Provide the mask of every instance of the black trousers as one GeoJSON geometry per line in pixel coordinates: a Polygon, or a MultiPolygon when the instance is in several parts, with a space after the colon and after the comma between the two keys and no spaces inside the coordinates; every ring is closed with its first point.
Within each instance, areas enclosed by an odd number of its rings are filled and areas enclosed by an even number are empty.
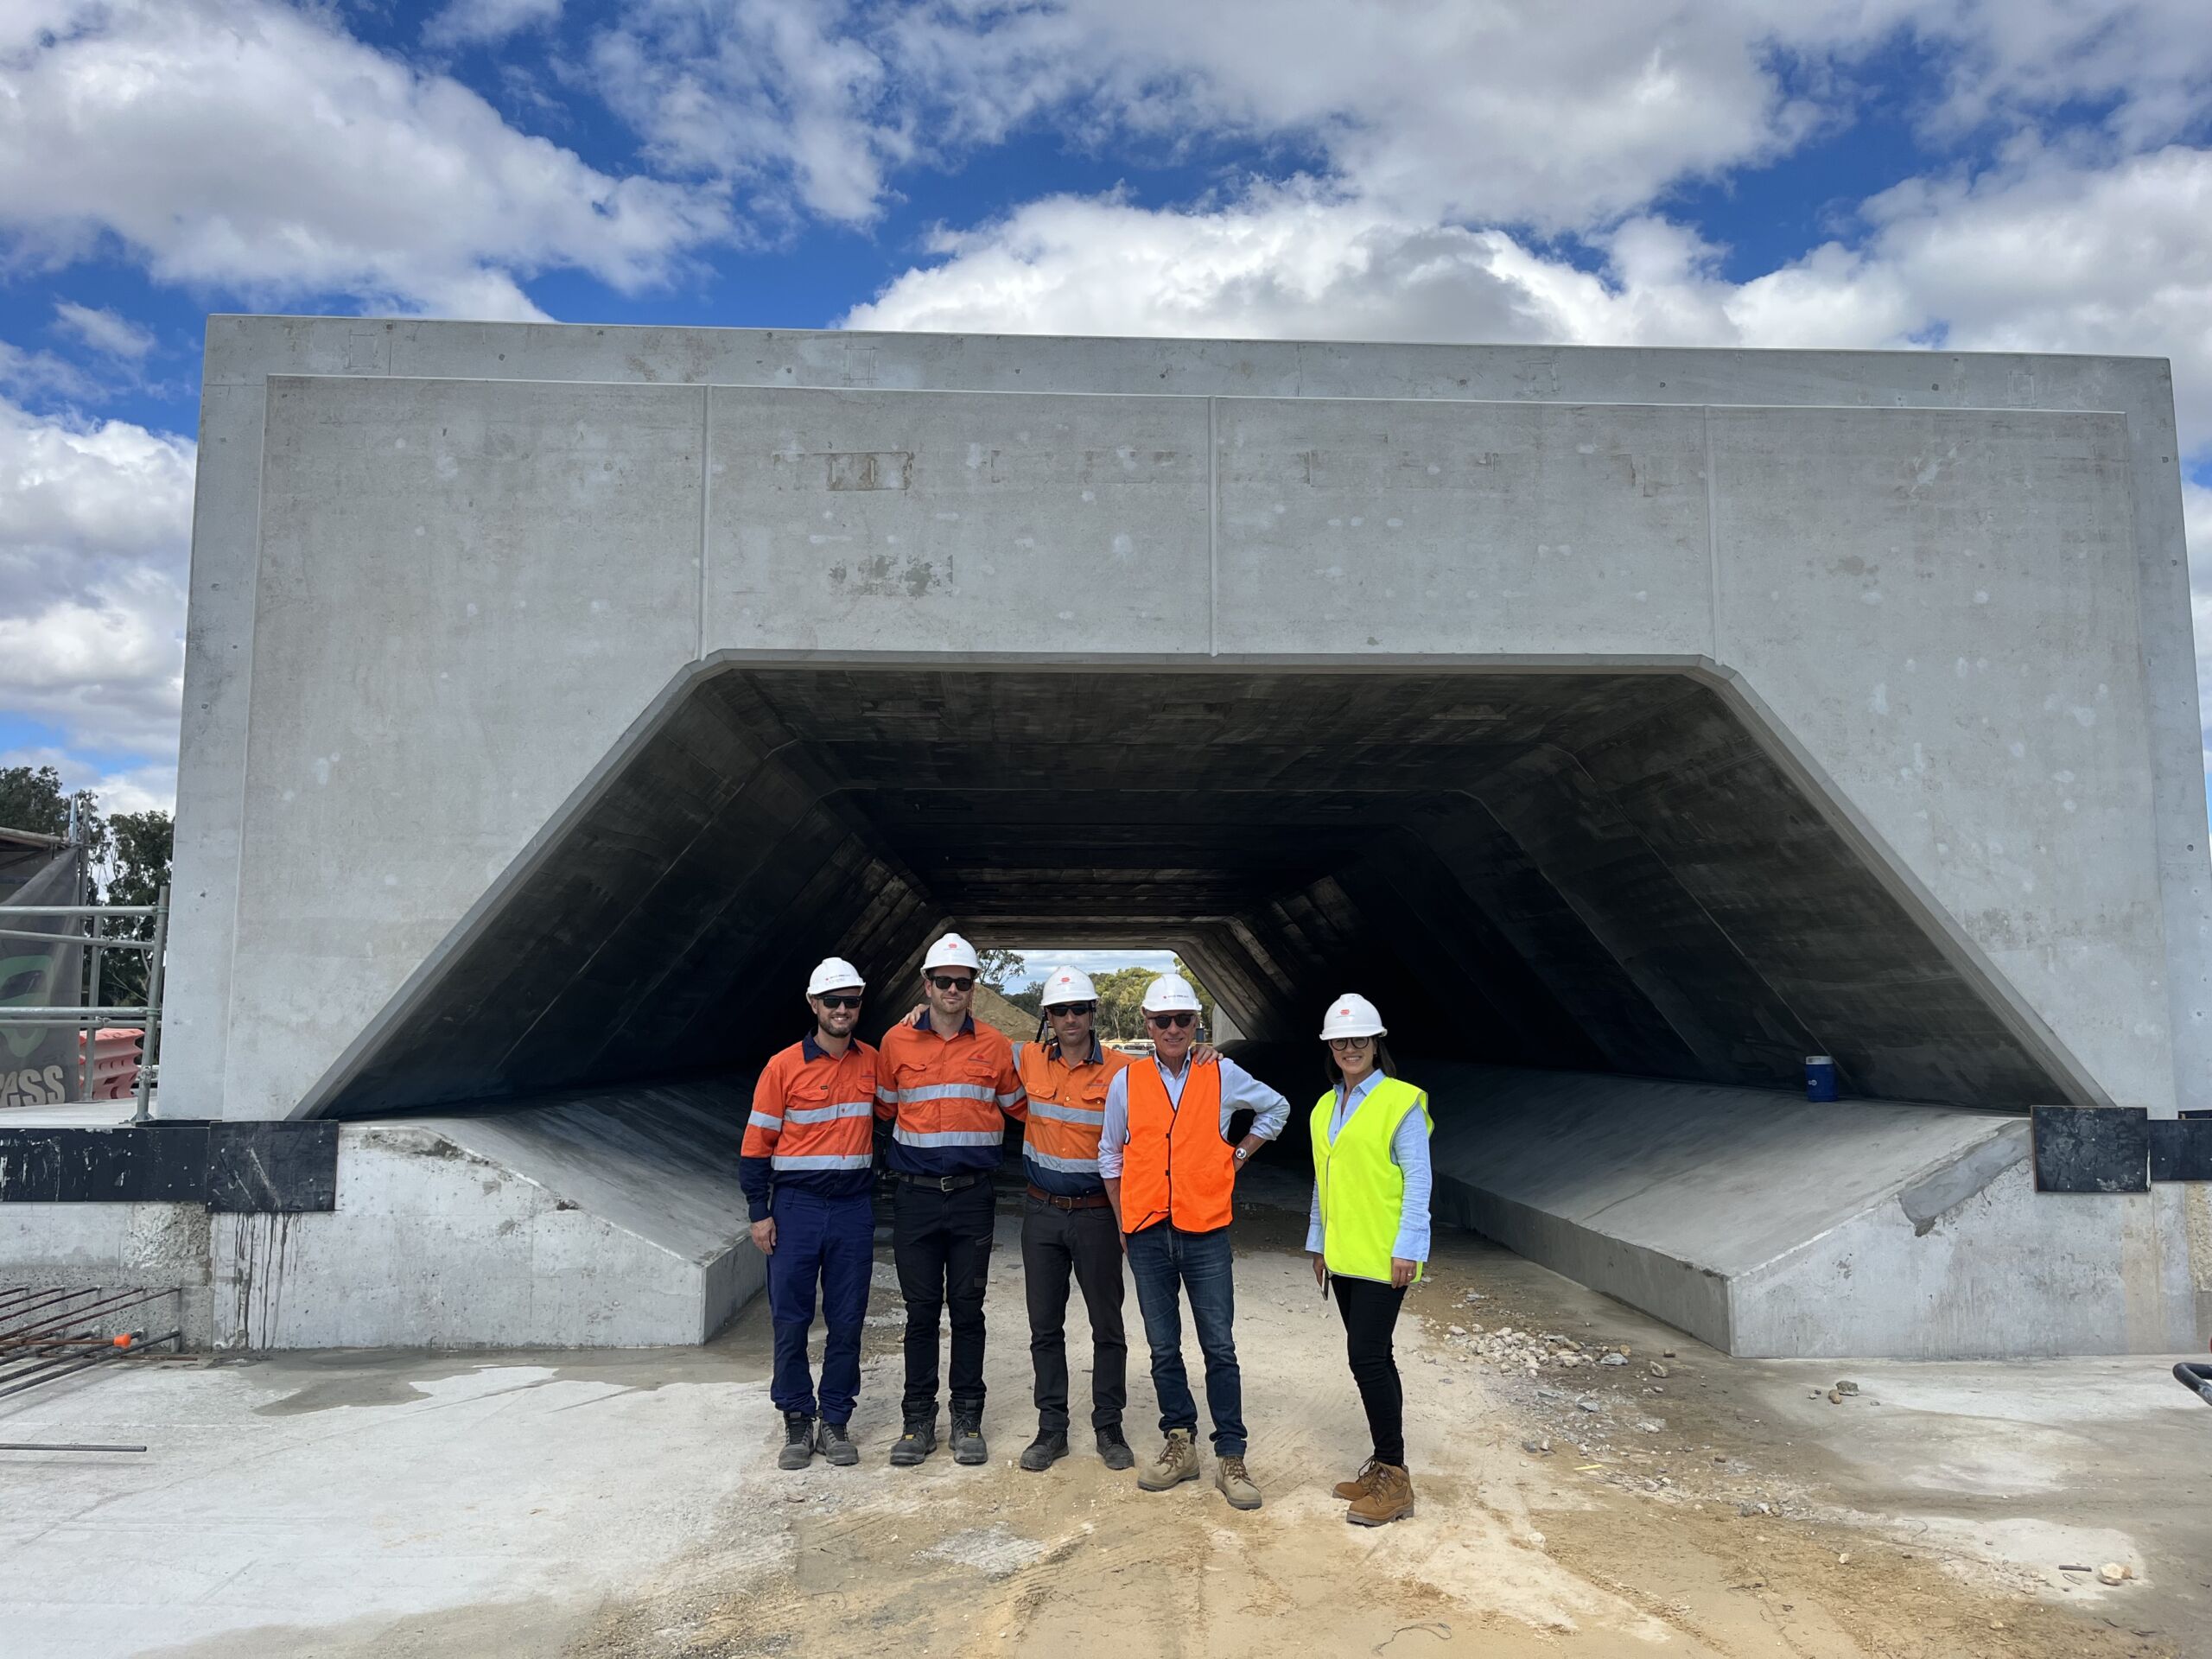
{"type": "Polygon", "coordinates": [[[1366,1279],[1332,1275],[1330,1281],[1345,1326],[1349,1363],[1369,1421],[1374,1459],[1400,1468],[1405,1467],[1402,1386],[1393,1349],[1393,1334],[1406,1289],[1366,1279]]]}
{"type": "Polygon", "coordinates": [[[1120,1425],[1126,1401],[1127,1344],[1123,1323],[1124,1277],[1118,1227],[1110,1206],[1068,1211],[1027,1198],[1021,1242],[1036,1405],[1041,1430],[1065,1432],[1069,1425],[1069,1374],[1065,1325],[1071,1276],[1082,1291],[1091,1334],[1093,1361],[1091,1425],[1095,1430],[1120,1425]]]}
{"type": "Polygon", "coordinates": [[[893,1259],[906,1312],[904,1348],[906,1378],[901,1412],[906,1421],[935,1419],[939,1388],[938,1334],[941,1313],[949,1303],[950,1316],[950,1404],[953,1414],[980,1416],[984,1407],[985,1293],[993,1237],[995,1193],[989,1177],[950,1193],[901,1182],[896,1186],[893,1212],[893,1259]]]}

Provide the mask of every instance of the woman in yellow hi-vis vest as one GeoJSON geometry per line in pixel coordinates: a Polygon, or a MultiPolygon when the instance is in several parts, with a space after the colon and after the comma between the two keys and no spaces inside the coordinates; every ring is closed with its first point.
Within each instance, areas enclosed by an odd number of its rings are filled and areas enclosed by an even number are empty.
{"type": "Polygon", "coordinates": [[[1394,1076],[1379,1011],[1363,996],[1347,994],[1332,1002],[1321,1029],[1336,1084],[1315,1106],[1310,1121],[1316,1179],[1307,1241],[1315,1277],[1325,1293],[1332,1287],[1345,1326],[1349,1362],[1369,1422],[1373,1451],[1358,1474],[1333,1490],[1350,1504],[1345,1518],[1357,1525],[1380,1525],[1412,1515],[1414,1504],[1403,1438],[1403,1392],[1391,1342],[1407,1287],[1419,1278],[1429,1249],[1431,1173],[1427,1145],[1431,1124],[1426,1092],[1394,1076]]]}

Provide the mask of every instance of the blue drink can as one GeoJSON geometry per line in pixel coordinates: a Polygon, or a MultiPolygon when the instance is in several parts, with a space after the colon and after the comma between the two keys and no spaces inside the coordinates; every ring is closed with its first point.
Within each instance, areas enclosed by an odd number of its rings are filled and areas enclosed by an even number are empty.
{"type": "Polygon", "coordinates": [[[1824,1055],[1807,1056],[1805,1064],[1806,1097],[1811,1102],[1833,1102],[1838,1099],[1837,1077],[1833,1058],[1824,1055]]]}

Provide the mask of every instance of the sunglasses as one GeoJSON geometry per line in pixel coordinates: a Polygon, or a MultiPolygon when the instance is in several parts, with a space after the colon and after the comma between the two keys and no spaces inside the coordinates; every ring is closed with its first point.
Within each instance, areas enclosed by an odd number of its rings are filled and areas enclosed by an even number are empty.
{"type": "Polygon", "coordinates": [[[1187,1011],[1161,1014],[1147,1013],[1145,1017],[1148,1024],[1163,1028],[1182,1029],[1192,1026],[1197,1016],[1187,1011]]]}
{"type": "Polygon", "coordinates": [[[1047,1016],[1058,1018],[1080,1014],[1087,1014],[1095,1013],[1097,1004],[1094,1001],[1047,1005],[1043,1011],[1047,1016]]]}
{"type": "Polygon", "coordinates": [[[966,988],[973,983],[970,977],[940,975],[926,976],[930,984],[941,992],[966,988]]]}
{"type": "Polygon", "coordinates": [[[1368,1046],[1375,1040],[1370,1036],[1331,1039],[1326,1039],[1329,1046],[1332,1049],[1339,1052],[1368,1046]]]}
{"type": "Polygon", "coordinates": [[[862,1005],[863,996],[860,995],[823,995],[817,999],[830,1009],[857,1009],[862,1005]]]}

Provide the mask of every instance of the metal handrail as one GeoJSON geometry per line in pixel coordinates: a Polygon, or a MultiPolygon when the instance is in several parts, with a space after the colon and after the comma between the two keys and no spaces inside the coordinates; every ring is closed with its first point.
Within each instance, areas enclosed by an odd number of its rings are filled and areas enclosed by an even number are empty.
{"type": "MultiPolygon", "coordinates": [[[[96,1058],[92,1033],[103,1027],[137,1021],[142,1029],[132,1123],[143,1124],[152,1121],[151,1091],[156,1071],[171,889],[164,884],[154,906],[9,906],[0,909],[6,920],[33,917],[87,918],[91,925],[86,936],[73,941],[91,951],[91,1007],[0,1007],[0,1025],[73,1028],[87,1033],[79,1046],[83,1096],[91,1099],[94,1085],[96,1058]],[[147,1002],[142,1006],[99,1004],[102,953],[110,949],[142,949],[149,952],[147,1002]],[[153,918],[152,937],[147,940],[106,939],[100,933],[105,918],[153,918]]],[[[49,944],[64,936],[7,931],[0,937],[35,938],[49,944]]]]}
{"type": "Polygon", "coordinates": [[[156,917],[162,907],[159,903],[154,906],[6,906],[4,913],[12,916],[101,918],[111,917],[156,917]]]}
{"type": "Polygon", "coordinates": [[[2176,1378],[2209,1404],[2212,1404],[2212,1364],[2190,1362],[2176,1363],[2172,1372],[2176,1378]]]}
{"type": "MultiPolygon", "coordinates": [[[[57,937],[72,938],[79,945],[92,949],[118,949],[146,950],[151,949],[152,940],[93,938],[20,930],[0,929],[0,938],[10,938],[50,943],[57,937]]],[[[13,914],[11,911],[0,911],[0,914],[13,914]]]]}
{"type": "Polygon", "coordinates": [[[0,1025],[14,1024],[53,1027],[82,1027],[114,1024],[125,1020],[149,1019],[153,1011],[150,1006],[117,1006],[90,1007],[63,1006],[28,1006],[0,1007],[0,1025]]]}

